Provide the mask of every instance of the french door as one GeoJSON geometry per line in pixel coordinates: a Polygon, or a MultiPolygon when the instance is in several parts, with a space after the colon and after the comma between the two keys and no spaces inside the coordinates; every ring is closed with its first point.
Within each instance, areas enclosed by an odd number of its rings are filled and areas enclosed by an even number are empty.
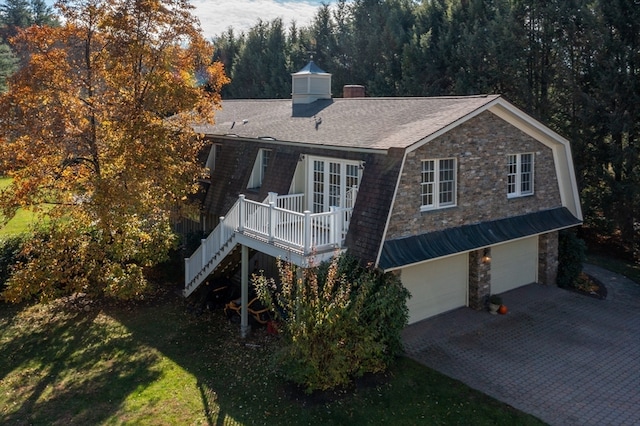
{"type": "Polygon", "coordinates": [[[314,157],[310,157],[310,161],[309,192],[310,212],[317,213],[329,211],[330,207],[353,207],[354,197],[352,193],[353,189],[358,187],[360,179],[360,164],[357,162],[314,157]]]}

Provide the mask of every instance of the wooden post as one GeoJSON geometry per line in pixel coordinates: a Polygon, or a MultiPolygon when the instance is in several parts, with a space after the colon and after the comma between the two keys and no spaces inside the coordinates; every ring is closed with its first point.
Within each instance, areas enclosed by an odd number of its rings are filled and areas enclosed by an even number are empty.
{"type": "Polygon", "coordinates": [[[245,339],[248,335],[250,330],[248,322],[248,300],[249,262],[249,251],[247,246],[243,245],[241,247],[241,338],[245,339]]]}
{"type": "Polygon", "coordinates": [[[268,201],[276,203],[277,201],[278,193],[274,192],[269,192],[268,195],[268,201]]]}
{"type": "Polygon", "coordinates": [[[310,253],[311,249],[311,234],[312,236],[311,227],[311,212],[305,209],[304,213],[305,217],[304,216],[303,235],[303,252],[306,256],[310,253]]]}
{"type": "Polygon", "coordinates": [[[238,223],[239,221],[238,228],[238,232],[244,232],[244,213],[245,205],[244,207],[245,195],[240,193],[239,198],[239,218],[238,223]]]}
{"type": "Polygon", "coordinates": [[[275,213],[275,205],[273,201],[269,202],[268,226],[269,227],[268,231],[269,235],[268,236],[268,240],[269,242],[273,242],[275,233],[276,226],[275,213]]]}
{"type": "Polygon", "coordinates": [[[336,237],[337,233],[337,229],[339,222],[337,215],[339,210],[336,206],[331,206],[330,209],[331,214],[329,218],[329,235],[330,239],[329,243],[335,246],[337,243],[337,239],[336,237]]]}

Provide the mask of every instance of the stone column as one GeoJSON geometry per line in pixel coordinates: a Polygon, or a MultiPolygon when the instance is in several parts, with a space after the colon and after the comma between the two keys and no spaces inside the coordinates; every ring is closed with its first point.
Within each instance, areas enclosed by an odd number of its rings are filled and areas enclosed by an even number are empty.
{"type": "Polygon", "coordinates": [[[540,284],[556,286],[557,285],[558,257],[558,238],[559,234],[557,230],[546,234],[540,235],[538,239],[538,281],[540,284]]]}
{"type": "Polygon", "coordinates": [[[490,248],[486,248],[473,251],[469,253],[469,307],[478,310],[485,309],[491,290],[490,284],[491,278],[491,252],[490,248]]]}

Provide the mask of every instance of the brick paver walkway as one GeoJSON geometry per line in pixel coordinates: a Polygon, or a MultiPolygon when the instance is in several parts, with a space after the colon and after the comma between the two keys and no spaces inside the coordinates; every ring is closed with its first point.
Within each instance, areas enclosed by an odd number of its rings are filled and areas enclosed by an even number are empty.
{"type": "Polygon", "coordinates": [[[504,316],[462,308],[408,327],[403,334],[406,354],[430,367],[521,410],[531,414],[552,425],[640,425],[640,285],[600,268],[588,265],[584,269],[605,283],[609,293],[606,300],[599,300],[553,287],[532,284],[503,294],[503,300],[510,312],[504,316]]]}

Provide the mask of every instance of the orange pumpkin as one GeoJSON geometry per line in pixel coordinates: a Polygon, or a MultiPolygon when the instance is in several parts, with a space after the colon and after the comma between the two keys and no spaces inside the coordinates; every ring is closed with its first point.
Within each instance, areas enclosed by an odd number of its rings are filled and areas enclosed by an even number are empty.
{"type": "Polygon", "coordinates": [[[503,315],[507,313],[508,311],[508,307],[507,309],[506,305],[501,305],[498,310],[498,313],[503,315]]]}

